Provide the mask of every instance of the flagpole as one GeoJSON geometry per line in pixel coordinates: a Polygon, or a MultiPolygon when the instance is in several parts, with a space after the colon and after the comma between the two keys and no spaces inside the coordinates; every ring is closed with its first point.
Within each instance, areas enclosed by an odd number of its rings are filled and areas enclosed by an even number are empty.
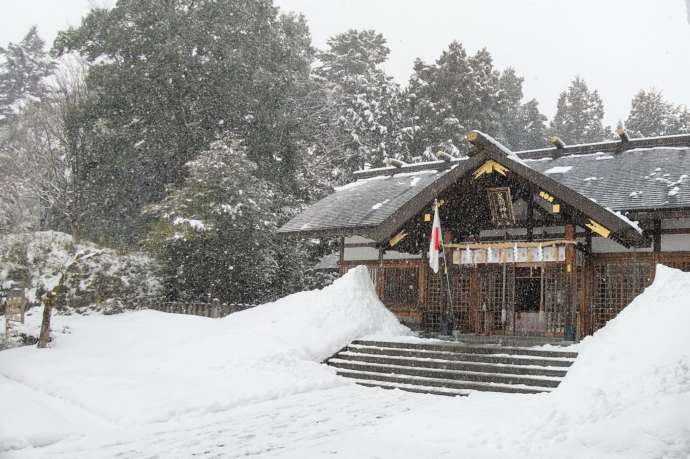
{"type": "MultiPolygon", "coordinates": [[[[443,252],[444,268],[447,286],[449,303],[450,308],[452,309],[453,301],[452,293],[450,285],[449,274],[447,266],[446,252],[443,234],[441,234],[439,238],[441,247],[443,248],[443,252]]],[[[437,210],[439,206],[437,198],[436,200],[435,198],[434,205],[435,210],[437,210]]],[[[443,316],[443,309],[441,312],[443,316]]]]}

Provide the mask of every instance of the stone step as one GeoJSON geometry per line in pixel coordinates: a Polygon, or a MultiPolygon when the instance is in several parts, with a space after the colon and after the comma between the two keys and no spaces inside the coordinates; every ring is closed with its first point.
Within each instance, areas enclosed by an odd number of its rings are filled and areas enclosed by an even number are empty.
{"type": "Polygon", "coordinates": [[[453,396],[466,396],[471,392],[467,390],[462,390],[440,387],[434,387],[414,384],[398,383],[387,382],[383,381],[371,380],[353,379],[354,382],[359,385],[367,387],[376,387],[386,389],[397,389],[409,392],[434,395],[453,396]]]}
{"type": "Polygon", "coordinates": [[[440,342],[426,343],[388,342],[364,340],[356,340],[351,344],[369,346],[434,351],[481,354],[494,354],[516,356],[529,356],[559,358],[569,358],[573,359],[577,357],[577,352],[523,347],[511,347],[487,345],[470,345],[440,342]]]}
{"type": "Polygon", "coordinates": [[[356,380],[360,385],[362,380],[369,381],[371,385],[376,385],[380,382],[399,384],[405,384],[421,386],[433,388],[444,388],[465,391],[481,391],[528,394],[533,394],[550,391],[550,389],[545,387],[537,387],[469,381],[449,379],[419,377],[404,375],[341,369],[337,370],[338,375],[356,380]]]}
{"type": "Polygon", "coordinates": [[[453,352],[445,351],[435,351],[394,347],[385,347],[354,344],[348,346],[345,351],[354,353],[375,354],[379,355],[416,358],[424,358],[493,364],[520,365],[548,367],[568,367],[573,364],[573,359],[554,357],[556,358],[523,356],[519,357],[507,355],[472,353],[453,352]]]}
{"type": "Polygon", "coordinates": [[[435,378],[439,379],[456,380],[470,382],[493,383],[508,385],[523,385],[533,387],[544,387],[553,388],[558,386],[561,378],[537,377],[522,376],[511,374],[465,371],[430,368],[422,368],[407,366],[364,362],[332,358],[327,361],[328,365],[341,369],[361,371],[371,373],[392,374],[427,378],[431,379],[435,378]]]}
{"type": "Polygon", "coordinates": [[[574,342],[556,338],[532,336],[494,336],[472,335],[462,335],[449,341],[450,342],[456,342],[460,344],[475,345],[496,345],[516,347],[528,347],[548,345],[559,346],[568,346],[574,344],[574,342]]]}
{"type": "Polygon", "coordinates": [[[501,373],[519,375],[541,376],[554,377],[564,377],[567,371],[563,369],[556,369],[542,366],[524,365],[510,365],[490,363],[472,362],[468,362],[460,360],[449,360],[437,358],[404,357],[344,351],[336,354],[333,358],[360,362],[406,366],[418,368],[428,368],[475,372],[494,373],[501,373]]]}

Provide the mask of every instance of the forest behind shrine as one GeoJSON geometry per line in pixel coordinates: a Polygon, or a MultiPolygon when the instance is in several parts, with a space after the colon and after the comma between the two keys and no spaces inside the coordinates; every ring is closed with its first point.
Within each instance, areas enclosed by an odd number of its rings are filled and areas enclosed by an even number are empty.
{"type": "MultiPolygon", "coordinates": [[[[569,145],[611,139],[613,127],[604,125],[604,100],[577,74],[558,97],[555,118],[547,120],[536,101],[524,98],[519,67],[496,69],[489,50],[468,51],[459,41],[439,50],[436,62],[415,61],[409,81],[396,83],[383,69],[390,52],[385,37],[373,30],[347,30],[330,38],[324,50],[314,48],[304,16],[280,12],[270,0],[187,1],[121,0],[113,9],[92,9],[79,26],[59,33],[53,44],[46,44],[35,27],[19,42],[0,46],[0,232],[57,231],[70,234],[77,244],[83,239],[124,253],[144,251],[157,261],[154,268],[168,299],[258,303],[329,283],[333,276],[312,269],[320,257],[335,250],[332,240],[287,240],[276,237],[275,230],[309,204],[349,181],[357,169],[382,166],[392,158],[410,163],[434,159],[441,151],[457,157],[467,154],[466,132],[473,129],[488,133],[513,150],[545,147],[549,136],[556,135],[569,145]]],[[[632,96],[630,115],[619,123],[632,137],[690,133],[690,111],[670,102],[655,88],[643,88],[632,96]]]]}

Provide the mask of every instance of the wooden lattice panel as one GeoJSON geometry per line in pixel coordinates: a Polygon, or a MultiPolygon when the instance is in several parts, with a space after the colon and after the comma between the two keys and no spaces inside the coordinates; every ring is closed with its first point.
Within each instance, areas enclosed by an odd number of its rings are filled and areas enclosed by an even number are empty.
{"type": "Polygon", "coordinates": [[[604,326],[608,320],[613,318],[650,284],[653,274],[653,264],[648,261],[628,261],[622,262],[616,262],[593,265],[592,295],[591,304],[591,326],[593,332],[604,326]]]}
{"type": "Polygon", "coordinates": [[[436,274],[427,269],[426,276],[426,286],[425,290],[426,294],[424,301],[422,312],[422,325],[423,329],[429,332],[439,332],[441,327],[441,307],[442,283],[443,279],[440,272],[436,274]]]}
{"type": "Polygon", "coordinates": [[[469,318],[470,308],[470,280],[471,272],[469,268],[461,268],[453,267],[451,277],[451,290],[453,298],[453,302],[451,311],[454,328],[465,333],[470,332],[470,322],[469,318]]]}
{"type": "Polygon", "coordinates": [[[542,286],[543,304],[543,309],[546,329],[546,333],[552,335],[563,335],[568,316],[567,285],[568,280],[566,270],[564,264],[559,264],[551,266],[546,266],[543,271],[543,282],[542,286]]]}
{"type": "Polygon", "coordinates": [[[418,266],[410,266],[408,267],[386,267],[383,271],[383,291],[382,300],[385,304],[408,305],[417,305],[419,296],[419,270],[418,266]]]}
{"type": "Polygon", "coordinates": [[[480,300],[479,309],[479,331],[482,333],[490,333],[498,331],[505,331],[509,315],[511,315],[514,302],[514,271],[512,266],[503,264],[494,266],[486,265],[479,267],[479,296],[480,300]],[[503,321],[504,308],[505,310],[506,322],[503,321]]]}

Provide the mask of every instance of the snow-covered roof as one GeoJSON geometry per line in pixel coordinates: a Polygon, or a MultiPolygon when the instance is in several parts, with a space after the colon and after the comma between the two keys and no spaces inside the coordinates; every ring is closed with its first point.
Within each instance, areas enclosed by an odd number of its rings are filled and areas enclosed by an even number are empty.
{"type": "Polygon", "coordinates": [[[470,157],[362,171],[355,174],[357,179],[307,209],[280,229],[281,233],[311,234],[320,236],[349,235],[357,234],[377,240],[385,240],[448,186],[489,159],[505,163],[508,168],[541,187],[551,188],[565,202],[581,210],[590,217],[598,216],[613,229],[640,234],[627,218],[619,217],[629,210],[676,208],[690,208],[690,136],[673,136],[668,138],[671,146],[663,146],[664,138],[642,139],[626,142],[632,149],[621,148],[622,142],[603,142],[598,149],[595,143],[572,147],[513,152],[485,134],[477,133],[474,155],[470,157]]]}
{"type": "Polygon", "coordinates": [[[690,147],[654,147],[642,149],[634,149],[612,154],[603,152],[581,155],[569,155],[557,158],[549,157],[524,161],[528,166],[551,177],[572,189],[604,206],[619,211],[690,207],[690,147]]]}
{"type": "Polygon", "coordinates": [[[419,195],[421,191],[435,183],[451,169],[441,170],[430,169],[414,172],[406,172],[361,179],[338,189],[333,193],[310,207],[294,218],[278,231],[284,233],[294,232],[305,233],[313,232],[325,235],[331,231],[339,233],[343,230],[352,230],[351,234],[359,234],[372,237],[368,232],[396,214],[403,206],[419,195]]]}

